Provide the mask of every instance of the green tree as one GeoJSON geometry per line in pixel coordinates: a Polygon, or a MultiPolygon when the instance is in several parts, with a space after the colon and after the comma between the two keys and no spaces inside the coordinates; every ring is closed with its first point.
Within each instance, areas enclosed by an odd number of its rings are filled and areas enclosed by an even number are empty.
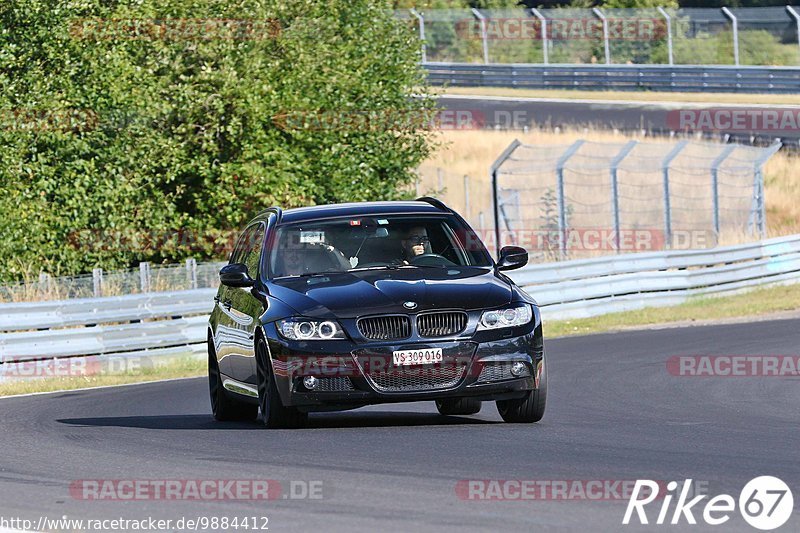
{"type": "Polygon", "coordinates": [[[190,255],[202,259],[220,253],[210,235],[240,227],[249,216],[270,205],[293,206],[341,201],[401,198],[414,178],[412,170],[427,155],[432,136],[419,120],[433,111],[418,64],[420,48],[415,34],[381,5],[365,0],[334,1],[144,0],[134,3],[117,0],[9,0],[0,5],[0,173],[0,279],[16,279],[25,271],[45,270],[55,274],[82,272],[96,266],[113,269],[143,260],[174,261],[190,255]],[[180,229],[181,240],[167,242],[157,237],[180,229]]]}

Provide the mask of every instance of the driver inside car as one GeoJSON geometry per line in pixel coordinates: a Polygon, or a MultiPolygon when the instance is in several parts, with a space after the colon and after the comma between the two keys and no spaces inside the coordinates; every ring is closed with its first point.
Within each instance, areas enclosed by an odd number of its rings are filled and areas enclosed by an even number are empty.
{"type": "Polygon", "coordinates": [[[409,264],[409,261],[418,256],[431,253],[430,239],[429,239],[426,228],[421,226],[416,226],[409,229],[405,234],[401,241],[403,253],[403,264],[409,264]]]}

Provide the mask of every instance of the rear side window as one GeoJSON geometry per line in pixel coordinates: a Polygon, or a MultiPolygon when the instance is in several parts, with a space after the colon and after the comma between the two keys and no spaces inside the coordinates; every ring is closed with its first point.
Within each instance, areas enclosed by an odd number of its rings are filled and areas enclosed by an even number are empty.
{"type": "Polygon", "coordinates": [[[251,231],[249,231],[245,242],[242,258],[239,262],[243,263],[247,266],[250,277],[256,279],[259,273],[259,266],[264,239],[265,227],[264,223],[260,223],[251,227],[251,231]]]}
{"type": "Polygon", "coordinates": [[[240,235],[235,245],[230,257],[229,264],[241,263],[241,260],[244,254],[245,245],[248,240],[248,235],[252,230],[254,226],[250,226],[243,231],[240,235]]]}

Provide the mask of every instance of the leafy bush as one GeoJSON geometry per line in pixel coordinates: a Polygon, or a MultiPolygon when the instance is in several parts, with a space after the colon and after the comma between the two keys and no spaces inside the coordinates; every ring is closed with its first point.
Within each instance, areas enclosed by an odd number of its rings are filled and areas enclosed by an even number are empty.
{"type": "Polygon", "coordinates": [[[275,203],[287,207],[327,202],[399,198],[413,178],[412,170],[429,151],[430,134],[415,121],[398,126],[404,117],[428,116],[433,105],[429,99],[408,97],[413,92],[425,92],[415,34],[382,6],[366,0],[321,3],[310,0],[288,0],[265,3],[240,0],[58,0],[8,0],[0,5],[0,145],[0,254],[4,259],[0,279],[13,279],[32,269],[64,274],[86,271],[93,267],[118,268],[143,260],[176,261],[190,255],[204,260],[220,252],[216,235],[240,226],[256,212],[275,203]],[[137,244],[179,230],[184,241],[141,247],[137,244]],[[363,118],[367,110],[379,122],[375,128],[363,118]]]}

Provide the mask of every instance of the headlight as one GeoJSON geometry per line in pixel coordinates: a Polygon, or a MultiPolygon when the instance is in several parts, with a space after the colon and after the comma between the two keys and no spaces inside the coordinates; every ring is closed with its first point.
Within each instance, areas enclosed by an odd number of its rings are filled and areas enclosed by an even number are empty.
{"type": "Polygon", "coordinates": [[[338,323],[334,321],[322,321],[298,317],[294,317],[277,321],[277,329],[281,336],[291,340],[320,340],[345,339],[344,331],[338,323]]]}
{"type": "Polygon", "coordinates": [[[481,316],[477,330],[487,330],[521,326],[529,323],[532,317],[532,311],[530,305],[524,304],[525,305],[490,311],[485,311],[481,316]]]}

